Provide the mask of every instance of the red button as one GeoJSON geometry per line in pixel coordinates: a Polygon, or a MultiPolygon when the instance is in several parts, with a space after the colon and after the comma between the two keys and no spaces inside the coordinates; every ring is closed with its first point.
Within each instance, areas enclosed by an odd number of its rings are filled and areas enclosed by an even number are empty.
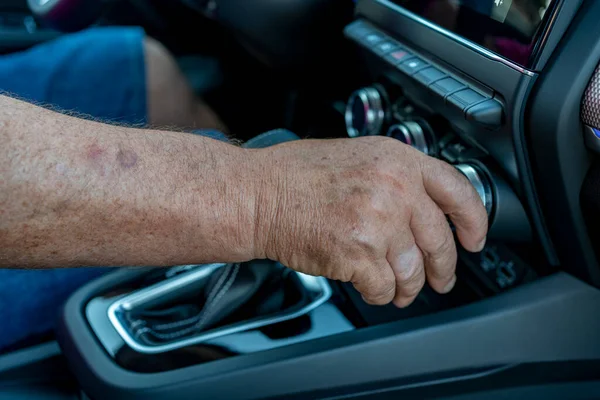
{"type": "Polygon", "coordinates": [[[400,60],[407,56],[408,54],[407,52],[403,51],[399,50],[401,51],[397,51],[390,53],[390,56],[396,60],[400,60]]]}

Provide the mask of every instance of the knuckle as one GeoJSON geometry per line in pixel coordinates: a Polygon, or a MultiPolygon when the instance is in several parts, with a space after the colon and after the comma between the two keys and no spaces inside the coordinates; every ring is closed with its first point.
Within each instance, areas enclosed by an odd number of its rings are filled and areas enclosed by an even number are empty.
{"type": "Polygon", "coordinates": [[[453,262],[452,264],[447,265],[444,267],[437,266],[433,266],[427,269],[427,274],[429,279],[434,281],[445,282],[451,279],[454,274],[455,270],[455,266],[453,262]]]}
{"type": "Polygon", "coordinates": [[[379,283],[375,283],[369,286],[368,287],[363,294],[364,296],[370,304],[379,305],[383,305],[387,304],[391,302],[395,295],[395,281],[387,279],[383,279],[379,283]]]}
{"type": "Polygon", "coordinates": [[[363,259],[373,261],[379,256],[381,245],[380,241],[378,237],[378,232],[372,229],[368,226],[360,225],[351,228],[351,232],[349,236],[349,239],[352,244],[347,250],[346,257],[356,260],[363,259]]]}
{"type": "Polygon", "coordinates": [[[397,279],[400,284],[404,284],[412,282],[418,280],[422,274],[423,268],[422,263],[418,262],[413,262],[407,265],[402,265],[397,269],[396,274],[397,279]]]}
{"type": "Polygon", "coordinates": [[[423,287],[425,283],[425,275],[422,273],[418,273],[413,279],[408,281],[404,281],[402,285],[402,294],[407,297],[415,297],[419,294],[423,287]]]}
{"type": "Polygon", "coordinates": [[[433,252],[425,254],[425,260],[428,267],[427,270],[427,275],[432,279],[445,281],[453,276],[456,264],[457,257],[456,248],[453,237],[447,233],[440,241],[433,252]]]}
{"type": "Polygon", "coordinates": [[[451,256],[455,249],[455,245],[453,237],[449,233],[445,233],[447,234],[440,235],[434,246],[432,250],[426,254],[426,258],[428,258],[433,261],[442,261],[447,258],[451,256]]]}
{"type": "Polygon", "coordinates": [[[456,253],[454,253],[450,258],[446,259],[442,262],[438,261],[437,263],[429,262],[427,270],[427,276],[431,279],[437,281],[446,281],[452,278],[455,272],[456,266],[456,253]]]}
{"type": "Polygon", "coordinates": [[[375,219],[386,212],[385,204],[387,200],[376,191],[375,186],[376,181],[373,181],[364,187],[356,186],[351,189],[345,200],[344,214],[346,219],[358,226],[367,227],[375,219]]]}

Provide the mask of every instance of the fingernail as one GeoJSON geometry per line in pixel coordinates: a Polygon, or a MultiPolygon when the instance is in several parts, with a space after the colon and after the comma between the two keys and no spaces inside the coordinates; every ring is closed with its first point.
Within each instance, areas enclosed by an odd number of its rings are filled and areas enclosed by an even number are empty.
{"type": "Polygon", "coordinates": [[[450,282],[445,286],[442,292],[444,294],[449,293],[454,287],[456,283],[457,277],[456,279],[456,275],[454,275],[450,282]]]}
{"type": "Polygon", "coordinates": [[[487,240],[487,237],[484,237],[484,238],[479,244],[477,247],[477,252],[481,252],[484,248],[487,240]]]}

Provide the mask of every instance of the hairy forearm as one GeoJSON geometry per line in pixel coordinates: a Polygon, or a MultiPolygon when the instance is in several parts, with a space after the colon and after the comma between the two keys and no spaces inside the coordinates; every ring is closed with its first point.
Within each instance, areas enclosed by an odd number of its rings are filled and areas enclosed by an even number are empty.
{"type": "Polygon", "coordinates": [[[215,261],[240,261],[252,258],[254,249],[254,225],[260,173],[263,167],[253,151],[190,134],[134,129],[108,125],[67,116],[0,95],[0,267],[52,267],[90,265],[169,265],[215,261]]]}

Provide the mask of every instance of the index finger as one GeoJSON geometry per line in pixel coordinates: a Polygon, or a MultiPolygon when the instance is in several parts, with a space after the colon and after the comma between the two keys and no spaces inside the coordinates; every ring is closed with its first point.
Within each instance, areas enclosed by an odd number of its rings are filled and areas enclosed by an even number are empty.
{"type": "Polygon", "coordinates": [[[449,216],[455,226],[458,238],[464,248],[469,251],[474,252],[481,251],[485,244],[488,226],[488,214],[480,197],[467,178],[452,166],[444,162],[431,158],[429,162],[424,163],[422,170],[423,181],[426,192],[437,204],[442,211],[449,216]]]}

